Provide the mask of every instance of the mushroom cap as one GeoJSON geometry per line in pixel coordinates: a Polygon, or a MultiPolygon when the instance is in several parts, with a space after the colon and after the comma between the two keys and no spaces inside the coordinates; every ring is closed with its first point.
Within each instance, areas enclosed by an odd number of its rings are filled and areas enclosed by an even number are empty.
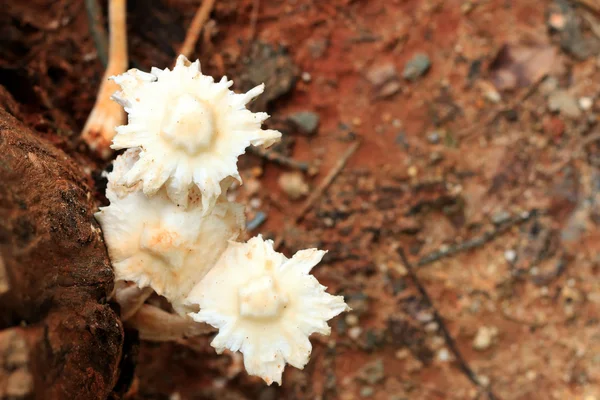
{"type": "Polygon", "coordinates": [[[211,344],[220,353],[227,349],[243,353],[245,367],[249,374],[259,376],[268,384],[275,382],[280,384],[285,363],[301,369],[308,363],[312,348],[309,338],[312,333],[330,335],[330,329],[326,321],[349,309],[341,296],[331,296],[309,271],[322,259],[325,251],[311,249],[299,251],[290,259],[275,251],[271,240],[264,240],[260,235],[243,244],[232,242],[212,269],[190,292],[187,301],[200,307],[200,312],[188,314],[198,322],[205,322],[220,330],[211,344]]]}
{"type": "Polygon", "coordinates": [[[191,289],[211,268],[228,245],[228,241],[236,239],[244,229],[244,218],[243,205],[229,202],[222,195],[211,210],[206,212],[197,200],[190,200],[190,206],[186,208],[173,204],[163,191],[151,197],[145,196],[142,191],[129,188],[115,183],[115,178],[123,174],[135,158],[129,151],[117,158],[113,171],[109,176],[109,183],[106,194],[111,203],[106,207],[101,208],[96,217],[102,227],[104,237],[114,269],[116,279],[133,281],[140,287],[150,287],[167,298],[178,312],[183,313],[187,310],[181,304],[191,289]]]}
{"type": "Polygon", "coordinates": [[[121,104],[129,115],[128,124],[118,127],[111,147],[115,149],[140,148],[139,159],[120,180],[126,186],[132,186],[141,181],[143,193],[151,197],[165,186],[167,196],[176,204],[187,207],[190,189],[195,188],[199,190],[204,209],[208,209],[214,205],[222,191],[222,181],[230,176],[242,182],[237,169],[237,159],[249,145],[269,146],[280,139],[281,132],[261,129],[261,123],[269,117],[267,113],[253,113],[246,108],[247,103],[264,91],[264,85],[260,85],[243,94],[237,94],[229,89],[233,83],[224,76],[219,82],[201,73],[199,62],[190,63],[184,56],[180,56],[173,70],[153,68],[149,74],[134,69],[113,78],[122,88],[112,98],[121,104]]]}

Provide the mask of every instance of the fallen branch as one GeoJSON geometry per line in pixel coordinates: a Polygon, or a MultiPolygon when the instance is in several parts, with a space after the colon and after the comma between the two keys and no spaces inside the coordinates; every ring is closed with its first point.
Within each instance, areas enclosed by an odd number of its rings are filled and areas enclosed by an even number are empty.
{"type": "Polygon", "coordinates": [[[448,329],[444,321],[437,310],[424,286],[420,281],[417,276],[412,265],[408,260],[403,249],[401,248],[397,250],[402,262],[407,270],[408,274],[414,283],[421,296],[432,312],[435,321],[438,325],[445,339],[446,343],[458,362],[459,366],[462,371],[472,383],[487,393],[488,399],[493,400],[496,398],[491,389],[482,383],[463,357],[448,329]]]}
{"type": "Polygon", "coordinates": [[[189,27],[182,45],[179,51],[179,54],[184,56],[189,59],[193,51],[202,30],[214,6],[216,0],[204,0],[198,9],[189,27]]]}
{"type": "Polygon", "coordinates": [[[521,224],[529,220],[539,213],[535,210],[523,213],[518,216],[513,218],[494,230],[486,232],[480,236],[446,248],[436,250],[422,257],[416,264],[419,268],[444,258],[452,256],[460,252],[467,251],[482,246],[510,230],[513,226],[521,224]]]}

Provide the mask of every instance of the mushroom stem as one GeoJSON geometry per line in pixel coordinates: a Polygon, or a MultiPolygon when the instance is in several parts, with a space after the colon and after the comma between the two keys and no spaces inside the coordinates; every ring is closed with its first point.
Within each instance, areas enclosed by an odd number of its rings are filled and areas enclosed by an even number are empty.
{"type": "Polygon", "coordinates": [[[108,63],[100,86],[95,104],[82,131],[81,138],[86,142],[90,149],[103,158],[108,158],[111,154],[110,144],[115,134],[115,127],[125,122],[125,113],[120,105],[111,100],[111,96],[119,89],[119,85],[108,79],[112,76],[126,72],[128,64],[126,18],[126,0],[109,0],[109,26],[110,34],[108,63]]]}
{"type": "MultiPolygon", "coordinates": [[[[153,289],[148,287],[140,288],[136,285],[130,284],[132,285],[118,287],[115,294],[115,298],[121,309],[121,318],[124,322],[137,313],[144,303],[153,293],[153,289]]],[[[117,284],[123,283],[125,282],[117,282],[117,284]]]]}
{"type": "Polygon", "coordinates": [[[192,337],[214,332],[215,330],[207,324],[196,322],[190,318],[184,317],[170,313],[159,308],[148,304],[143,304],[136,314],[129,319],[126,324],[136,329],[139,333],[139,339],[159,342],[166,341],[172,341],[188,337],[192,337]]]}

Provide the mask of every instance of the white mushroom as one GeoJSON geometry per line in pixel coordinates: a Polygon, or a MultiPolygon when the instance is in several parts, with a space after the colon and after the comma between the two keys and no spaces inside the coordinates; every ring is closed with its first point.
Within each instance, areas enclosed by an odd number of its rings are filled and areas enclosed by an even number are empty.
{"type": "Polygon", "coordinates": [[[281,133],[274,130],[261,130],[261,123],[269,117],[267,113],[253,113],[246,109],[246,104],[264,91],[264,85],[257,86],[245,94],[237,94],[229,90],[233,82],[224,77],[218,82],[200,72],[199,62],[190,63],[185,57],[180,56],[173,70],[152,68],[151,73],[144,73],[134,69],[113,78],[123,89],[113,96],[125,109],[129,116],[129,124],[117,127],[117,133],[113,140],[112,149],[141,148],[139,159],[121,181],[129,187],[141,181],[144,194],[152,196],[165,186],[168,197],[177,204],[186,207],[190,190],[196,186],[200,191],[203,207],[208,210],[216,201],[222,190],[221,182],[228,177],[233,177],[241,181],[237,168],[237,159],[249,145],[268,146],[279,140],[281,133]]]}
{"type": "Polygon", "coordinates": [[[126,280],[135,282],[140,288],[151,287],[157,293],[166,297],[179,313],[185,312],[181,304],[191,289],[209,270],[227,247],[228,241],[236,239],[244,227],[244,217],[243,206],[229,202],[222,196],[208,213],[196,201],[192,201],[190,207],[184,208],[172,203],[162,191],[152,197],[147,197],[140,191],[126,191],[120,186],[114,183],[114,179],[127,170],[127,164],[131,162],[131,152],[117,158],[113,172],[109,176],[109,183],[106,194],[111,203],[108,207],[102,207],[96,216],[101,225],[117,280],[126,280]]]}
{"type": "Polygon", "coordinates": [[[188,297],[188,302],[200,306],[200,312],[188,314],[198,322],[205,322],[219,329],[219,333],[210,344],[220,353],[226,349],[243,352],[245,367],[249,374],[260,376],[269,384],[276,382],[280,384],[283,370],[286,363],[301,369],[308,363],[312,347],[308,337],[314,332],[329,336],[331,330],[326,321],[349,309],[341,296],[333,296],[325,292],[325,288],[309,272],[322,258],[326,251],[311,249],[299,251],[290,259],[274,250],[272,240],[265,241],[260,235],[244,243],[232,243],[208,274],[195,286],[188,297]]]}

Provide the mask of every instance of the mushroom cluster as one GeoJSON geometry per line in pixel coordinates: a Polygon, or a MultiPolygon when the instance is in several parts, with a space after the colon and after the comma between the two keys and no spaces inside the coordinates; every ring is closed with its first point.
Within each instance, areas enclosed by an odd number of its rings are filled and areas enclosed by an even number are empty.
{"type": "MultiPolygon", "coordinates": [[[[348,309],[342,296],[329,295],[310,272],[326,252],[314,249],[302,250],[289,259],[274,250],[272,241],[257,236],[244,243],[236,242],[245,228],[243,206],[229,201],[225,195],[233,180],[241,181],[236,159],[251,145],[267,147],[280,139],[280,132],[260,129],[268,114],[250,112],[245,105],[263,91],[263,84],[244,94],[237,94],[230,90],[232,82],[224,78],[217,82],[201,73],[199,62],[191,63],[181,55],[172,71],[153,68],[149,74],[133,69],[112,79],[122,88],[113,97],[128,113],[128,124],[117,128],[112,147],[127,150],[116,159],[108,177],[107,196],[111,205],[101,208],[96,216],[101,225],[117,280],[137,286],[139,293],[155,292],[165,297],[180,316],[192,324],[209,324],[220,331],[210,344],[220,353],[226,349],[243,354],[245,367],[249,374],[260,376],[266,383],[280,382],[285,363],[302,369],[308,361],[312,347],[308,337],[313,333],[330,334],[328,320],[348,309]]],[[[165,315],[160,311],[146,315],[165,315]]]]}

